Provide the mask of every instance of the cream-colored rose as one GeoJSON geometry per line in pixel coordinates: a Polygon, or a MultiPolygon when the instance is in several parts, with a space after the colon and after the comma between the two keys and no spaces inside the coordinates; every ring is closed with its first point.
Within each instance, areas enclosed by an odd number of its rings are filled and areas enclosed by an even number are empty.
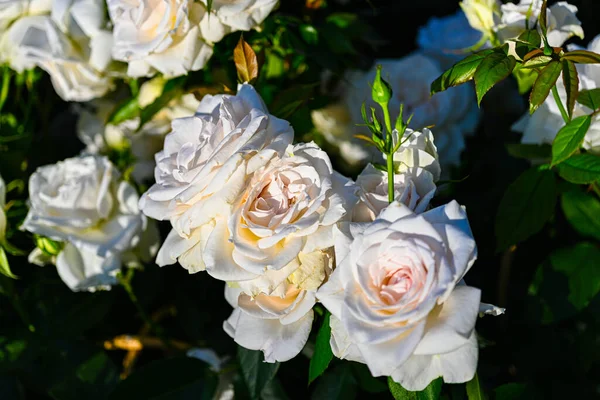
{"type": "Polygon", "coordinates": [[[123,263],[132,264],[139,260],[148,261],[156,252],[158,236],[155,225],[149,225],[137,207],[138,195],[129,183],[119,180],[118,172],[106,157],[84,156],[65,160],[56,164],[40,167],[29,179],[30,209],[21,229],[64,243],[64,247],[55,260],[58,272],[63,281],[74,291],[105,289],[116,283],[116,275],[123,263]]]}
{"type": "Polygon", "coordinates": [[[109,14],[114,26],[114,42],[112,53],[114,58],[128,63],[128,75],[133,77],[150,76],[157,71],[168,77],[180,76],[203,68],[212,54],[212,47],[205,43],[200,33],[199,23],[206,13],[204,7],[199,3],[192,0],[152,0],[148,1],[136,0],[107,0],[109,14]]]}
{"type": "MultiPolygon", "coordinates": [[[[430,83],[444,73],[438,61],[422,53],[414,53],[404,58],[396,60],[378,60],[375,65],[383,65],[382,76],[391,86],[393,94],[389,107],[394,119],[401,103],[405,104],[404,117],[414,113],[411,126],[417,130],[435,124],[435,142],[443,165],[459,165],[460,156],[465,144],[465,136],[474,132],[479,120],[479,113],[472,88],[467,85],[456,87],[430,97],[430,83]]],[[[350,73],[342,83],[340,101],[335,107],[329,107],[312,113],[314,126],[333,144],[340,146],[342,157],[350,163],[366,163],[370,161],[378,161],[378,153],[354,136],[358,134],[369,135],[366,127],[357,125],[364,124],[361,114],[361,106],[363,102],[379,111],[379,107],[371,101],[371,84],[375,76],[375,66],[368,73],[356,72],[350,73]]]]}
{"type": "Polygon", "coordinates": [[[441,376],[448,383],[462,383],[470,380],[476,372],[478,350],[474,327],[480,308],[480,290],[462,284],[462,279],[476,259],[476,246],[463,208],[454,202],[418,215],[403,204],[394,201],[373,223],[344,225],[336,234],[335,250],[337,267],[329,279],[317,292],[317,297],[332,314],[331,321],[332,334],[331,347],[337,357],[365,363],[374,376],[389,376],[409,391],[422,391],[431,381],[441,376]]]}
{"type": "MultiPolygon", "coordinates": [[[[226,34],[237,31],[247,31],[257,28],[278,4],[279,0],[213,0],[211,6],[211,12],[204,15],[200,23],[202,35],[205,39],[213,43],[219,42],[226,34]]],[[[207,8],[208,6],[208,0],[200,0],[207,8]]]]}
{"type": "MultiPolygon", "coordinates": [[[[208,241],[226,242],[227,247],[220,250],[226,254],[231,243],[226,240],[228,222],[235,204],[255,172],[261,169],[274,157],[282,155],[293,139],[293,131],[289,123],[270,115],[258,93],[249,85],[240,85],[237,95],[204,96],[194,117],[175,119],[172,124],[172,132],[166,136],[163,150],[156,155],[155,183],[141,198],[140,207],[145,214],[158,220],[170,220],[173,227],[157,257],[157,264],[162,266],[178,262],[191,272],[198,272],[210,266],[211,273],[227,268],[206,258],[208,241]]],[[[248,272],[241,275],[238,280],[255,278],[255,274],[248,272]]]]}
{"type": "MultiPolygon", "coordinates": [[[[498,39],[502,43],[516,38],[526,30],[527,22],[531,28],[535,26],[541,11],[543,0],[521,0],[519,4],[508,3],[501,6],[501,11],[500,15],[496,20],[494,29],[498,39]]],[[[561,46],[571,37],[576,36],[580,38],[584,38],[584,33],[580,21],[576,18],[577,7],[566,2],[562,1],[548,7],[547,12],[548,41],[551,46],[561,46]]]]}
{"type": "MultiPolygon", "coordinates": [[[[140,119],[136,118],[124,121],[116,125],[112,124],[106,124],[107,119],[117,103],[105,99],[96,101],[81,110],[77,126],[78,137],[86,146],[86,152],[92,154],[107,154],[112,150],[130,149],[134,158],[132,176],[138,182],[143,182],[152,178],[156,163],[154,157],[163,147],[164,139],[167,133],[171,132],[171,122],[175,119],[193,116],[200,103],[193,94],[187,94],[174,99],[165,107],[157,113],[145,124],[138,130],[140,119]]],[[[144,83],[139,92],[146,87],[144,83]]]]}
{"type": "Polygon", "coordinates": [[[470,24],[473,28],[485,34],[490,34],[495,24],[494,19],[494,15],[499,13],[500,9],[500,2],[497,0],[462,0],[460,5],[470,24]]]}
{"type": "MultiPolygon", "coordinates": [[[[255,173],[240,195],[226,226],[216,225],[215,231],[223,234],[209,238],[202,256],[212,277],[226,281],[249,281],[262,277],[270,271],[286,271],[281,278],[286,279],[297,267],[300,255],[325,250],[333,246],[333,227],[346,213],[353,200],[351,182],[333,171],[328,155],[312,143],[289,146],[284,157],[273,159],[255,173]]],[[[262,292],[269,294],[278,286],[278,282],[248,292],[253,295],[262,292]]]]}
{"type": "Polygon", "coordinates": [[[112,33],[106,29],[108,21],[105,17],[104,2],[97,0],[57,0],[52,3],[52,9],[50,15],[27,16],[14,21],[0,40],[0,50],[3,59],[14,69],[18,71],[38,66],[45,70],[50,76],[55,90],[65,101],[86,101],[102,96],[113,87],[112,80],[107,73],[111,64],[112,33]]]}

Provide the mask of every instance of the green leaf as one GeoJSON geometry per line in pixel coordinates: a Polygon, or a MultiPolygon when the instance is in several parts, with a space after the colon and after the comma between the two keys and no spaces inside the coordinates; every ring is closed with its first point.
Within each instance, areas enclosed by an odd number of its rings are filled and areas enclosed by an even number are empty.
{"type": "Polygon", "coordinates": [[[120,400],[143,399],[147,400],[190,399],[212,399],[216,388],[217,376],[207,368],[207,364],[198,359],[186,357],[178,357],[155,361],[141,368],[126,379],[118,384],[114,391],[109,395],[109,400],[120,400]]]}
{"type": "Polygon", "coordinates": [[[541,37],[536,29],[531,29],[525,31],[518,36],[517,40],[526,43],[530,44],[532,48],[537,48],[541,47],[542,41],[541,37]]]}
{"type": "Polygon", "coordinates": [[[356,388],[357,384],[356,380],[353,375],[350,362],[337,365],[335,368],[329,370],[318,380],[314,391],[311,397],[312,400],[351,400],[356,398],[357,394],[356,388]]]}
{"type": "Polygon", "coordinates": [[[319,35],[317,30],[313,25],[307,24],[303,24],[299,27],[300,31],[300,35],[305,42],[312,45],[316,45],[319,41],[319,35]]]}
{"type": "Polygon", "coordinates": [[[264,354],[260,351],[248,350],[238,345],[238,359],[244,380],[248,389],[251,399],[259,399],[264,388],[275,376],[279,367],[280,363],[268,363],[264,362],[264,354]]]}
{"type": "Polygon", "coordinates": [[[525,30],[515,41],[515,51],[518,56],[522,59],[529,53],[533,50],[539,49],[541,45],[541,38],[537,30],[525,30]]]}
{"type": "Polygon", "coordinates": [[[388,377],[388,385],[391,393],[395,400],[436,400],[440,398],[441,391],[443,383],[442,378],[438,378],[430,383],[424,390],[417,392],[412,392],[405,389],[399,384],[394,381],[391,377],[388,377]]]}
{"type": "Polygon", "coordinates": [[[550,255],[550,259],[553,269],[566,275],[568,279],[570,292],[568,298],[572,305],[581,310],[587,306],[592,298],[600,291],[600,258],[600,249],[594,244],[583,242],[569,248],[559,249],[550,255]]]}
{"type": "Polygon", "coordinates": [[[565,53],[562,57],[563,60],[568,60],[572,61],[576,63],[585,64],[593,64],[600,63],[600,54],[585,50],[576,50],[565,53]]]}
{"type": "Polygon", "coordinates": [[[486,400],[487,398],[481,386],[479,380],[477,372],[471,381],[466,383],[466,389],[468,400],[486,400]]]}
{"type": "Polygon", "coordinates": [[[541,230],[546,223],[553,215],[556,203],[557,195],[556,181],[552,171],[534,167],[521,174],[507,189],[500,203],[496,217],[495,230],[497,241],[497,250],[501,251],[528,238],[541,230]]]}
{"type": "Polygon", "coordinates": [[[324,373],[333,358],[333,354],[330,345],[331,334],[330,319],[331,313],[326,312],[325,317],[317,335],[314,353],[310,361],[309,370],[309,385],[319,376],[324,373]]]}
{"type": "Polygon", "coordinates": [[[587,115],[585,116],[577,117],[560,129],[552,144],[552,167],[562,162],[568,158],[581,148],[583,141],[591,123],[591,116],[587,115]]]}
{"type": "Polygon", "coordinates": [[[536,71],[532,69],[526,69],[522,68],[515,68],[513,71],[513,75],[517,81],[519,93],[521,95],[528,94],[536,80],[538,75],[536,71]]]}
{"type": "Polygon", "coordinates": [[[516,158],[529,159],[529,160],[542,159],[550,159],[552,155],[552,148],[550,145],[546,144],[539,145],[535,144],[530,144],[512,143],[506,145],[507,150],[510,155],[516,158]]]}
{"type": "Polygon", "coordinates": [[[14,275],[11,270],[8,261],[5,251],[3,247],[0,247],[0,273],[8,278],[17,279],[17,276],[14,275]]]}
{"type": "Polygon", "coordinates": [[[473,79],[476,70],[483,60],[490,54],[494,52],[494,49],[488,49],[471,55],[455,64],[449,69],[446,71],[431,84],[431,94],[444,91],[453,86],[457,86],[473,79]]]}
{"type": "Polygon", "coordinates": [[[475,72],[474,78],[478,103],[480,105],[483,97],[492,87],[510,75],[515,67],[516,61],[514,57],[506,55],[503,51],[495,51],[490,54],[480,63],[475,72]]]}
{"type": "Polygon", "coordinates": [[[572,119],[576,100],[578,96],[579,88],[579,79],[577,70],[575,65],[572,61],[566,60],[562,60],[562,70],[563,80],[565,88],[567,95],[567,101],[566,105],[568,114],[570,119],[572,119]]]}
{"type": "Polygon", "coordinates": [[[562,195],[561,202],[563,211],[568,221],[581,235],[591,237],[600,240],[600,201],[596,196],[584,193],[583,191],[578,189],[566,192],[562,195]]]}
{"type": "Polygon", "coordinates": [[[585,154],[578,154],[571,157],[563,162],[559,165],[559,175],[564,179],[572,183],[579,184],[589,184],[600,180],[600,157],[587,153],[585,154]]]}
{"type": "Polygon", "coordinates": [[[530,58],[526,59],[521,66],[522,69],[530,69],[546,67],[549,63],[553,61],[553,60],[551,56],[547,56],[542,53],[540,54],[530,58]]]}
{"type": "Polygon", "coordinates": [[[577,102],[593,110],[598,110],[600,107],[600,88],[594,88],[596,89],[584,90],[580,91],[577,98],[577,102]]]}
{"type": "Polygon", "coordinates": [[[207,0],[207,5],[206,9],[207,13],[210,13],[212,10],[212,6],[213,0],[207,0]]]}
{"type": "Polygon", "coordinates": [[[545,67],[541,71],[534,84],[533,89],[530,95],[530,113],[532,114],[545,100],[548,96],[552,88],[560,76],[562,69],[561,63],[557,61],[552,61],[545,67]]]}
{"type": "Polygon", "coordinates": [[[137,97],[133,97],[118,105],[113,111],[110,115],[106,123],[116,125],[124,121],[128,120],[133,119],[139,116],[140,110],[138,99],[137,97]]]}
{"type": "Polygon", "coordinates": [[[140,115],[140,123],[138,129],[139,130],[161,110],[171,102],[175,97],[180,96],[183,92],[183,86],[185,85],[187,78],[186,76],[179,77],[169,80],[164,86],[162,94],[151,104],[141,110],[140,115]]]}

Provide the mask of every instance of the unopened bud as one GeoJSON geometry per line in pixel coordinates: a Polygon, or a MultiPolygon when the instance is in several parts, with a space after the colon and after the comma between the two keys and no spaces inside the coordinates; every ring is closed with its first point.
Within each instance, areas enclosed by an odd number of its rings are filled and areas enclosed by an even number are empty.
{"type": "Polygon", "coordinates": [[[381,77],[382,65],[377,66],[376,76],[372,86],[372,97],[373,101],[377,103],[383,107],[388,104],[392,96],[392,90],[390,84],[381,77]]]}

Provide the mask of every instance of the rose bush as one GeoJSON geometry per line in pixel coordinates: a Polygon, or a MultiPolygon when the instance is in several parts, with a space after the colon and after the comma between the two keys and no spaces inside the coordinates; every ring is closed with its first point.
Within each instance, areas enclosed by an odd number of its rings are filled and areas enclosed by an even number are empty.
{"type": "MultiPolygon", "coordinates": [[[[84,156],[65,160],[56,164],[40,167],[29,180],[30,209],[21,229],[64,243],[64,247],[54,260],[60,277],[73,291],[107,289],[116,282],[116,276],[122,264],[135,264],[137,260],[148,261],[156,252],[158,237],[154,225],[148,223],[137,207],[138,196],[133,186],[124,181],[119,181],[119,174],[106,157],[84,156]]],[[[39,249],[35,249],[30,256],[31,261],[42,264],[50,260],[39,249]]]]}
{"type": "Polygon", "coordinates": [[[441,375],[446,383],[459,383],[469,381],[475,373],[477,362],[477,343],[474,328],[480,305],[480,290],[462,284],[462,279],[474,262],[477,252],[464,209],[454,202],[416,216],[405,204],[394,202],[371,224],[354,224],[336,232],[336,268],[329,280],[318,290],[317,297],[332,314],[332,332],[331,347],[337,357],[365,363],[374,376],[388,375],[408,390],[422,390],[435,378],[441,375]]]}

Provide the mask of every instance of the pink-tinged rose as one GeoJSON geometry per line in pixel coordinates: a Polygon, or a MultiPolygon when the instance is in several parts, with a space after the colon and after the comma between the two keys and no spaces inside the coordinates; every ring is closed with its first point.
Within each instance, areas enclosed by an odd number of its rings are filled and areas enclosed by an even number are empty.
{"type": "Polygon", "coordinates": [[[476,259],[476,246],[463,208],[454,201],[446,205],[418,215],[404,204],[394,202],[371,224],[345,224],[337,231],[335,248],[337,267],[328,281],[318,290],[317,297],[332,314],[332,348],[336,356],[365,363],[374,376],[390,376],[405,388],[412,391],[422,390],[433,380],[441,375],[447,383],[464,383],[473,377],[477,363],[477,343],[474,331],[475,321],[480,310],[480,290],[462,284],[461,280],[476,259]]]}

